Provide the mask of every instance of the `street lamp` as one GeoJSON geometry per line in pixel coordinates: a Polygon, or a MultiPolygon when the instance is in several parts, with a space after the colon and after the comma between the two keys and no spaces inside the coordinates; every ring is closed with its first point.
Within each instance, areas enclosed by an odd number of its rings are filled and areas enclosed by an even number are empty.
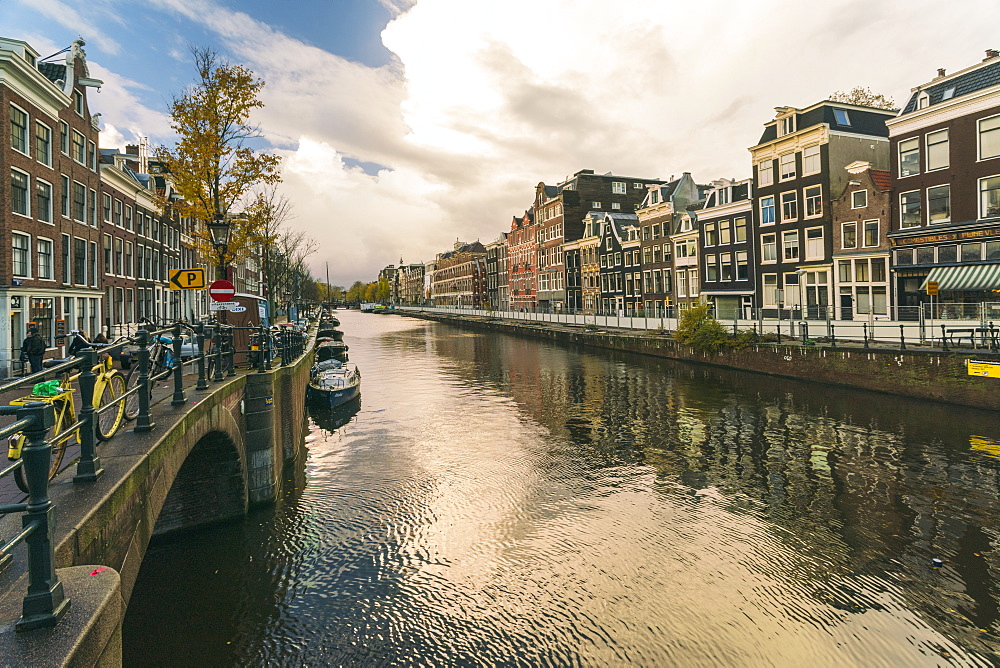
{"type": "Polygon", "coordinates": [[[228,246],[231,229],[229,223],[225,220],[223,216],[217,215],[212,221],[206,223],[214,246],[218,254],[217,278],[224,281],[227,277],[224,261],[228,246]]]}

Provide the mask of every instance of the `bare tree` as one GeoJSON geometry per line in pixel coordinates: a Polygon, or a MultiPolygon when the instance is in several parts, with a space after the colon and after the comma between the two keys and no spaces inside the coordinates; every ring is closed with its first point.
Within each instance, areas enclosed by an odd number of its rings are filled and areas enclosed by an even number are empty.
{"type": "Polygon", "coordinates": [[[898,109],[893,99],[878,93],[875,93],[866,87],[857,86],[849,91],[837,91],[828,98],[832,101],[889,110],[894,110],[898,109]]]}

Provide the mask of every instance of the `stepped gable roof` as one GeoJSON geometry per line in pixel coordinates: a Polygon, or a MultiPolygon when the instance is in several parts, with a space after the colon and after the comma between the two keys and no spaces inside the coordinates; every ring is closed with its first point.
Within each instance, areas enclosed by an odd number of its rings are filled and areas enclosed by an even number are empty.
{"type": "Polygon", "coordinates": [[[912,93],[899,116],[917,111],[917,99],[923,91],[929,95],[928,106],[930,106],[1000,84],[1000,59],[994,58],[990,63],[984,66],[975,66],[969,71],[945,78],[940,82],[920,87],[912,93]],[[946,99],[945,94],[950,90],[952,91],[946,99]]]}
{"type": "Polygon", "coordinates": [[[62,64],[43,62],[38,62],[37,67],[40,72],[54,83],[65,80],[66,76],[66,65],[62,64]]]}
{"type": "Polygon", "coordinates": [[[891,176],[889,170],[869,169],[870,176],[873,182],[878,189],[884,192],[887,192],[891,190],[891,176]]]}

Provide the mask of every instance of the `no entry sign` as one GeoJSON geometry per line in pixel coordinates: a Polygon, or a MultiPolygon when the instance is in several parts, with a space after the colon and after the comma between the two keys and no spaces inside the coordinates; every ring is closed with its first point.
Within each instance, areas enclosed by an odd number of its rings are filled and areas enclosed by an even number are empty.
{"type": "Polygon", "coordinates": [[[209,286],[209,294],[214,301],[221,302],[229,302],[235,295],[235,289],[233,283],[227,280],[216,280],[209,286]]]}

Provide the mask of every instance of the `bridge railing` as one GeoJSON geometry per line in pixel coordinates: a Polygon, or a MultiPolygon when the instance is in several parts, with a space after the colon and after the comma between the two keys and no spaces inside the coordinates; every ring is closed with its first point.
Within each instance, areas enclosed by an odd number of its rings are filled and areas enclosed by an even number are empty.
{"type": "Polygon", "coordinates": [[[186,390],[192,385],[185,380],[184,367],[197,364],[197,377],[193,384],[195,391],[209,390],[209,381],[220,382],[235,375],[235,354],[257,352],[256,371],[264,372],[271,368],[272,349],[280,358],[280,364],[286,365],[306,352],[306,337],[299,332],[285,331],[271,332],[266,326],[241,328],[215,323],[190,325],[179,321],[163,328],[150,323],[133,335],[97,349],[86,347],[72,358],[47,362],[41,371],[0,385],[0,393],[34,385],[50,375],[77,371],[81,404],[74,423],[47,439],[48,432],[55,423],[53,403],[44,401],[30,401],[31,395],[18,401],[18,405],[0,406],[0,416],[14,416],[16,420],[0,428],[0,443],[23,433],[26,444],[20,457],[0,472],[0,478],[22,473],[28,490],[26,501],[0,506],[0,515],[23,513],[22,531],[0,547],[0,571],[12,562],[12,550],[22,543],[27,543],[29,583],[21,618],[15,626],[20,631],[54,626],[67,610],[69,601],[56,574],[54,552],[54,506],[48,494],[53,449],[57,443],[61,448],[76,431],[80,447],[74,483],[95,482],[103,473],[96,451],[98,419],[108,411],[120,410],[119,404],[126,402],[126,417],[130,400],[138,400],[133,431],[140,433],[154,430],[152,391],[158,381],[173,376],[171,406],[186,404],[186,390]],[[138,366],[129,370],[124,393],[113,390],[111,399],[94,408],[99,354],[122,354],[125,346],[134,346],[138,366]],[[238,329],[252,330],[259,338],[260,346],[237,351],[233,337],[238,329]],[[196,353],[184,356],[184,331],[195,334],[196,353]],[[161,354],[169,348],[170,358],[161,354]]]}

